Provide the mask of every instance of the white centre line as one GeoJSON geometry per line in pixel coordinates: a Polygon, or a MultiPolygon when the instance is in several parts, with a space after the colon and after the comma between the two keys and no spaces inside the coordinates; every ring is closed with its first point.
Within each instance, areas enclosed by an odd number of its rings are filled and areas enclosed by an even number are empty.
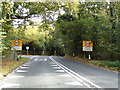
{"type": "Polygon", "coordinates": [[[76,73],[70,69],[66,67],[60,63],[56,61],[56,60],[51,57],[49,57],[51,61],[58,65],[60,67],[66,72],[73,77],[78,81],[81,82],[81,83],[89,88],[101,88],[101,87],[88,80],[82,76],[76,73]]]}

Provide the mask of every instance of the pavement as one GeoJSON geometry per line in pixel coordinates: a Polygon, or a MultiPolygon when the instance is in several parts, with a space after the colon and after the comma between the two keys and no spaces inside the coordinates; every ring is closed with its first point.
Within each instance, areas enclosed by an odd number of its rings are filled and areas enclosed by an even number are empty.
{"type": "Polygon", "coordinates": [[[19,67],[15,70],[9,75],[1,82],[0,83],[0,89],[4,90],[8,90],[3,88],[9,88],[9,90],[13,90],[15,90],[10,88],[67,88],[74,88],[78,89],[82,88],[82,90],[86,89],[97,88],[109,88],[109,89],[112,88],[118,88],[118,73],[106,70],[92,66],[82,63],[68,59],[62,57],[54,56],[22,56],[25,57],[30,58],[30,61],[26,63],[19,67]]]}

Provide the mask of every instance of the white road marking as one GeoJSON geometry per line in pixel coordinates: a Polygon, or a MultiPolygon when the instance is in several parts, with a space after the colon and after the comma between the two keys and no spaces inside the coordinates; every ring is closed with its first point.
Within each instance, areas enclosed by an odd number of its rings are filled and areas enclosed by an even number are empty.
{"type": "Polygon", "coordinates": [[[101,87],[88,80],[82,76],[76,73],[70,69],[66,67],[60,63],[56,61],[56,60],[51,57],[49,57],[51,61],[58,65],[60,67],[66,72],[76,79],[77,80],[86,86],[90,88],[101,88],[101,87]]]}
{"type": "Polygon", "coordinates": [[[35,57],[33,56],[31,57],[29,58],[32,59],[35,57]]]}
{"type": "Polygon", "coordinates": [[[55,66],[59,66],[57,65],[49,65],[54,67],[55,66]]]}
{"type": "Polygon", "coordinates": [[[43,59],[39,59],[37,58],[33,61],[47,61],[47,58],[43,59]]]}
{"type": "Polygon", "coordinates": [[[24,63],[27,65],[34,63],[30,61],[28,62],[24,63]]]}
{"type": "Polygon", "coordinates": [[[33,61],[37,61],[38,59],[37,58],[33,61]]]}
{"type": "Polygon", "coordinates": [[[19,67],[22,69],[26,69],[31,67],[19,67]]]}
{"type": "Polygon", "coordinates": [[[44,61],[47,61],[47,58],[45,58],[44,61]]]}
{"type": "Polygon", "coordinates": [[[20,76],[14,75],[9,78],[23,78],[25,76],[20,76]]]}
{"type": "Polygon", "coordinates": [[[18,86],[17,87],[21,84],[19,84],[7,83],[5,83],[0,87],[2,88],[6,88],[13,87],[16,86],[14,87],[18,86]]]}
{"type": "Polygon", "coordinates": [[[66,72],[63,70],[55,70],[55,72],[66,72]]]}
{"type": "Polygon", "coordinates": [[[51,68],[58,69],[62,69],[59,67],[53,67],[51,68]]]}
{"type": "Polygon", "coordinates": [[[30,65],[24,64],[23,67],[25,66],[26,67],[30,67],[30,65]]]}
{"type": "Polygon", "coordinates": [[[15,72],[27,72],[29,71],[23,70],[18,70],[15,72]]]}
{"type": "Polygon", "coordinates": [[[64,77],[73,77],[68,74],[61,74],[63,75],[59,75],[57,76],[64,77]]]}
{"type": "Polygon", "coordinates": [[[33,56],[31,57],[29,58],[31,59],[39,57],[37,56],[33,56]]]}
{"type": "Polygon", "coordinates": [[[83,86],[84,85],[77,81],[73,82],[68,82],[64,84],[73,85],[79,85],[83,86]]]}

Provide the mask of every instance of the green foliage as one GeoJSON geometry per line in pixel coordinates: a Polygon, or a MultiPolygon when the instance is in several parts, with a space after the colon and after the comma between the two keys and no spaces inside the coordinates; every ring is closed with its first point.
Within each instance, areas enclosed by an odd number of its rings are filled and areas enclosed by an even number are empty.
{"type": "MultiPolygon", "coordinates": [[[[81,3],[75,2],[62,2],[56,3],[58,2],[16,2],[12,3],[8,2],[3,2],[2,8],[2,18],[0,21],[1,24],[2,22],[2,27],[3,31],[1,32],[6,32],[4,36],[2,45],[4,46],[3,50],[3,54],[7,54],[7,50],[10,50],[11,46],[10,41],[15,39],[19,39],[23,40],[24,47],[29,44],[33,51],[34,46],[35,47],[40,49],[45,54],[54,55],[52,54],[61,55],[71,55],[74,53],[79,56],[83,55],[82,48],[82,41],[85,40],[89,40],[93,41],[94,45],[94,51],[91,53],[94,60],[97,55],[103,59],[110,60],[120,60],[120,50],[119,46],[120,46],[119,40],[120,28],[120,13],[119,11],[120,3],[116,2],[106,3],[108,2],[91,2],[87,3],[79,2],[81,3]],[[13,21],[16,19],[21,19],[24,21],[19,24],[17,28],[16,29],[13,25],[13,21]],[[41,18],[37,24],[30,20],[31,17],[37,17],[37,16],[41,18]],[[62,11],[66,12],[63,14],[59,13],[62,11]],[[57,21],[55,17],[57,16],[58,15],[57,21]]],[[[86,55],[87,57],[87,52],[86,55]]]]}
{"type": "Polygon", "coordinates": [[[115,61],[117,62],[109,61],[97,61],[95,62],[96,61],[90,63],[96,64],[100,66],[104,66],[113,67],[120,67],[120,62],[115,61]]]}
{"type": "Polygon", "coordinates": [[[112,17],[110,15],[111,11],[110,10],[110,4],[109,4],[105,2],[96,2],[94,3],[80,3],[78,6],[78,18],[76,18],[75,19],[74,14],[69,15],[67,12],[71,12],[69,11],[70,10],[66,11],[66,14],[58,17],[58,20],[56,26],[56,30],[57,36],[58,34],[60,39],[61,37],[61,43],[60,41],[61,47],[63,43],[64,45],[65,53],[72,55],[73,51],[76,55],[82,54],[82,41],[85,40],[90,40],[94,42],[94,52],[92,53],[93,59],[95,56],[99,56],[103,59],[118,60],[119,60],[119,55],[117,51],[118,51],[117,38],[119,36],[118,33],[120,30],[118,32],[117,26],[115,26],[117,23],[116,21],[118,20],[118,10],[117,12],[118,7],[118,3],[110,3],[115,5],[113,9],[114,9],[114,17],[112,17]],[[114,26],[113,28],[113,22],[110,20],[114,18],[114,26]]]}

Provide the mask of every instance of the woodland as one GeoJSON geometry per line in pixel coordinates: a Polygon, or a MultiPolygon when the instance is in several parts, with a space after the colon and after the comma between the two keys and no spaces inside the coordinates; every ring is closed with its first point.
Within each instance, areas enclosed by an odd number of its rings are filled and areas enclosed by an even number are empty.
{"type": "Polygon", "coordinates": [[[29,53],[29,54],[34,55],[53,55],[68,56],[72,56],[74,52],[74,56],[84,57],[84,54],[87,58],[89,53],[91,54],[92,59],[109,60],[117,61],[120,60],[120,6],[120,2],[1,2],[1,9],[0,14],[1,12],[0,21],[1,28],[0,32],[2,40],[0,44],[1,44],[1,48],[2,56],[6,57],[11,54],[12,50],[11,49],[11,40],[21,40],[23,41],[23,45],[22,54],[25,54],[26,50],[26,46],[30,46],[29,53]],[[92,41],[93,43],[93,52],[83,52],[82,49],[82,43],[84,40],[87,41],[92,41]]]}

